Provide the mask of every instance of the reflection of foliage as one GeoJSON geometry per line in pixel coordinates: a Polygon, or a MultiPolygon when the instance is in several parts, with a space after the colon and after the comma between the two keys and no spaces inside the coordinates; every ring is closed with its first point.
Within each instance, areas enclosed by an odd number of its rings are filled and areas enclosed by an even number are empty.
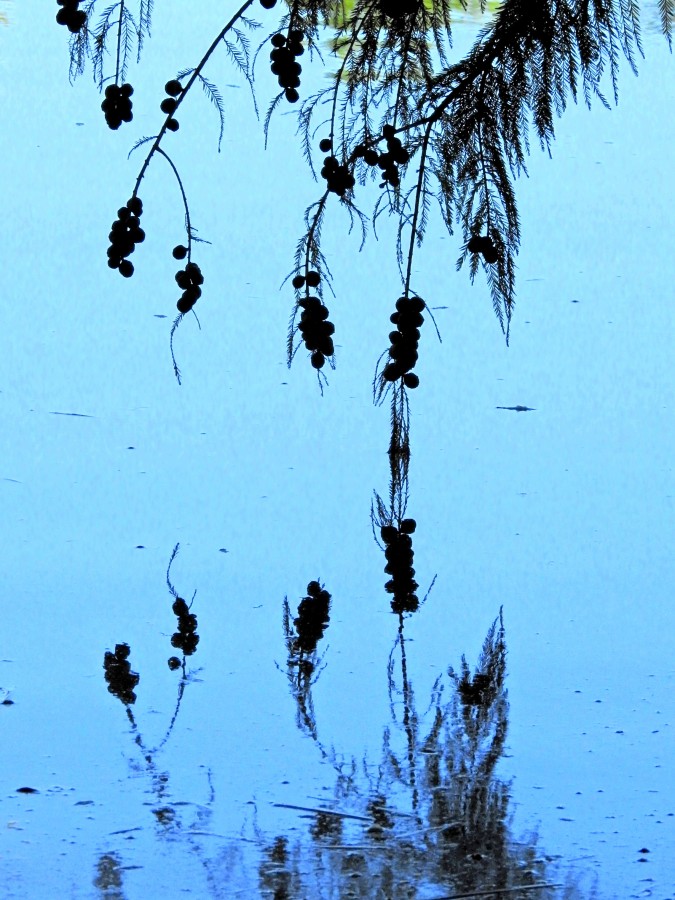
{"type": "Polygon", "coordinates": [[[97,872],[94,881],[94,886],[100,893],[101,900],[124,900],[123,883],[123,867],[117,855],[113,853],[101,855],[96,866],[97,872]]]}
{"type": "Polygon", "coordinates": [[[170,577],[171,566],[177,555],[180,545],[175,544],[166,572],[166,583],[174,599],[173,609],[178,619],[178,631],[171,637],[172,646],[181,648],[183,652],[182,662],[176,657],[171,657],[168,662],[170,669],[182,668],[182,676],[178,685],[176,702],[174,710],[166,731],[159,743],[153,749],[147,748],[130,706],[137,700],[134,689],[139,682],[139,674],[132,672],[128,658],[130,654],[129,645],[124,643],[116,645],[114,653],[106,651],[104,657],[104,669],[109,692],[116,696],[125,704],[127,717],[130,723],[135,742],[141,751],[148,765],[152,765],[153,756],[166,744],[173,730],[181,705],[186,686],[192,678],[192,673],[186,673],[186,656],[193,654],[199,638],[196,632],[197,623],[196,616],[190,613],[187,603],[177,594],[170,577]]]}
{"type": "Polygon", "coordinates": [[[291,691],[297,706],[297,723],[300,728],[318,741],[311,688],[318,678],[322,669],[323,657],[317,654],[317,645],[328,625],[331,596],[318,581],[311,581],[307,587],[307,594],[298,605],[298,616],[293,619],[287,597],[283,601],[283,630],[287,653],[287,674],[291,691]]]}
{"type": "MultiPolygon", "coordinates": [[[[533,895],[546,900],[561,896],[555,889],[547,861],[537,850],[535,836],[521,842],[510,831],[509,786],[496,776],[496,766],[503,752],[508,720],[505,631],[501,612],[488,631],[473,674],[463,656],[459,672],[449,669],[447,681],[441,675],[433,685],[426,710],[418,711],[409,670],[402,621],[388,664],[388,677],[392,724],[384,729],[382,758],[379,765],[338,766],[333,808],[320,809],[282,804],[303,814],[311,813],[308,844],[278,836],[272,845],[257,831],[258,842],[263,845],[259,884],[272,896],[386,897],[398,900],[423,893],[444,898],[502,895],[523,900],[533,895]]],[[[563,897],[579,897],[573,883],[569,883],[563,897]]],[[[306,722],[297,724],[307,733],[306,722]]]]}

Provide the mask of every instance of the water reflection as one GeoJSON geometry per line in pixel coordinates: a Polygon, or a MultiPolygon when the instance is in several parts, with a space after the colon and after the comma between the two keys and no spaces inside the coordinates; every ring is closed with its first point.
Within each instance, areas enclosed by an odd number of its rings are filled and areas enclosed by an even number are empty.
{"type": "MultiPolygon", "coordinates": [[[[434,683],[423,709],[418,706],[409,669],[403,616],[386,666],[391,718],[383,730],[381,759],[377,762],[327,752],[319,743],[310,678],[301,680],[293,663],[290,681],[298,727],[316,742],[323,756],[329,759],[336,771],[332,805],[317,808],[285,805],[308,823],[305,834],[293,841],[283,834],[270,838],[255,828],[260,848],[259,881],[262,897],[286,898],[312,896],[407,898],[411,897],[448,898],[489,896],[530,897],[578,897],[574,883],[561,885],[554,876],[551,859],[539,852],[536,835],[519,841],[510,830],[510,787],[496,772],[504,752],[509,710],[506,685],[506,642],[502,610],[488,631],[474,669],[463,656],[457,671],[452,666],[434,683]]],[[[285,625],[286,647],[295,647],[285,625]]],[[[288,601],[283,610],[288,623],[288,601]]]]}
{"type": "Polygon", "coordinates": [[[171,567],[178,553],[180,545],[176,544],[172,552],[166,572],[166,583],[173,600],[172,609],[177,618],[177,631],[171,636],[171,647],[182,650],[182,659],[172,655],[168,660],[168,665],[171,670],[182,669],[182,674],[177,689],[177,696],[174,710],[164,735],[154,748],[148,748],[130,707],[136,702],[137,696],[135,690],[140,681],[140,674],[131,670],[130,658],[131,649],[127,643],[117,643],[114,652],[105,651],[103,666],[109,692],[115,696],[124,704],[135,742],[142,752],[147,764],[153,767],[153,757],[167,742],[174,728],[181,706],[186,686],[194,679],[195,672],[186,671],[186,660],[196,652],[199,636],[196,632],[197,626],[197,616],[190,612],[196,591],[189,606],[179,595],[171,581],[171,567]]]}

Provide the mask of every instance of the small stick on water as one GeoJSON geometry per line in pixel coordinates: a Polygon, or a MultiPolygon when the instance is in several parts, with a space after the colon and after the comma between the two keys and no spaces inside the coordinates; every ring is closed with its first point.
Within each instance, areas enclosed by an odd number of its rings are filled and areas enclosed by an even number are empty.
{"type": "Polygon", "coordinates": [[[370,818],[361,816],[354,814],[350,814],[319,808],[314,808],[282,803],[274,803],[273,805],[278,808],[283,808],[331,816],[338,818],[349,819],[353,819],[361,821],[370,822],[370,818]]]}
{"type": "Polygon", "coordinates": [[[525,891],[538,890],[549,888],[556,888],[565,886],[559,883],[541,883],[533,885],[524,885],[508,888],[494,888],[489,890],[479,891],[474,891],[467,893],[449,895],[433,898],[433,900],[469,900],[469,898],[474,898],[525,891]]]}

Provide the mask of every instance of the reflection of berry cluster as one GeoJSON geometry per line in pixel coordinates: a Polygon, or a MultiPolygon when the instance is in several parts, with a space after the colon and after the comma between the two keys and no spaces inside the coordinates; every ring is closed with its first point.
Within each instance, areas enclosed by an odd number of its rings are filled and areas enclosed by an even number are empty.
{"type": "Polygon", "coordinates": [[[272,73],[278,76],[278,83],[285,91],[286,99],[293,104],[300,98],[297,89],[300,84],[301,65],[295,59],[304,53],[304,48],[302,42],[304,36],[302,31],[297,29],[291,29],[287,37],[280,33],[273,35],[271,41],[273,48],[270,54],[272,73]]]}
{"type": "Polygon", "coordinates": [[[498,251],[489,235],[483,236],[478,236],[474,235],[469,241],[466,248],[472,253],[481,253],[486,263],[493,264],[498,261],[498,251]]]}
{"type": "Polygon", "coordinates": [[[109,268],[117,268],[124,277],[130,277],[134,271],[133,263],[126,258],[135,250],[136,244],[141,243],[145,238],[145,233],[140,226],[140,219],[143,209],[142,201],[136,196],[132,196],[127,202],[126,206],[119,209],[117,219],[112,225],[109,237],[111,244],[107,251],[109,268]]]}
{"type": "MultiPolygon", "coordinates": [[[[311,365],[318,370],[324,366],[326,358],[334,355],[334,344],[332,336],[335,330],[334,325],[328,319],[329,311],[317,296],[304,296],[298,303],[299,307],[303,309],[298,326],[307,350],[311,352],[311,365]]],[[[315,276],[311,284],[318,284],[318,272],[309,272],[307,276],[307,284],[310,285],[310,276],[315,276]]],[[[293,283],[300,286],[300,279],[304,276],[297,276],[293,283]]]]}
{"type": "Polygon", "coordinates": [[[394,524],[381,527],[381,536],[385,544],[385,553],[387,564],[384,571],[392,577],[385,585],[385,590],[394,595],[391,604],[392,610],[398,614],[415,612],[419,606],[419,601],[415,592],[418,586],[414,577],[412,539],[410,535],[415,531],[416,523],[414,519],[403,519],[398,529],[394,524]]]}
{"type": "Polygon", "coordinates": [[[133,704],[137,699],[133,689],[138,685],[139,675],[131,671],[129,660],[130,646],[125,643],[116,645],[114,653],[106,651],[104,655],[104,661],[105,679],[108,683],[108,691],[119,698],[125,705],[133,704]]]}
{"type": "Polygon", "coordinates": [[[130,84],[126,83],[120,86],[113,84],[108,85],[105,90],[105,98],[100,106],[104,112],[106,121],[109,127],[114,130],[118,129],[122,122],[131,122],[133,117],[132,110],[132,102],[130,98],[133,93],[133,88],[130,84]]]}
{"type": "Polygon", "coordinates": [[[337,158],[331,154],[324,159],[324,164],[321,170],[321,175],[327,182],[328,190],[342,196],[355,185],[355,178],[350,172],[347,165],[340,165],[337,158]]]}
{"type": "Polygon", "coordinates": [[[421,313],[425,306],[425,302],[419,297],[407,297],[403,296],[396,301],[396,312],[391,315],[390,321],[397,326],[397,330],[390,332],[389,337],[391,344],[389,351],[391,361],[385,367],[381,375],[387,382],[393,382],[402,377],[406,388],[416,388],[419,384],[419,379],[417,375],[411,372],[418,360],[418,343],[420,335],[419,328],[425,319],[421,313]]]}
{"type": "MultiPolygon", "coordinates": [[[[167,115],[172,116],[177,106],[177,98],[182,92],[182,86],[179,80],[174,79],[167,82],[165,86],[165,91],[168,96],[161,102],[160,107],[161,111],[167,115]]],[[[174,132],[178,130],[179,124],[177,120],[172,117],[167,120],[166,128],[174,132]]]]}
{"type": "Polygon", "coordinates": [[[57,0],[57,4],[61,7],[56,15],[56,20],[58,24],[65,25],[71,33],[75,34],[80,32],[87,20],[87,16],[85,12],[78,9],[80,0],[57,0]]]}
{"type": "Polygon", "coordinates": [[[301,601],[298,607],[298,617],[293,620],[297,635],[295,644],[298,651],[308,654],[313,653],[329,622],[329,615],[331,596],[317,581],[311,581],[307,587],[307,595],[301,601]]]}
{"type": "Polygon", "coordinates": [[[398,187],[400,183],[400,178],[398,166],[406,164],[410,158],[409,152],[402,144],[401,140],[395,136],[395,127],[390,125],[384,125],[382,135],[387,144],[387,151],[382,153],[373,148],[367,148],[362,144],[357,145],[354,150],[355,157],[362,157],[368,166],[377,166],[382,170],[383,181],[381,187],[388,183],[393,187],[398,187]]]}
{"type": "MultiPolygon", "coordinates": [[[[181,650],[185,656],[192,655],[196,650],[199,641],[199,637],[196,633],[197,625],[197,619],[196,615],[190,613],[188,605],[184,599],[177,597],[173,604],[173,611],[178,619],[178,631],[171,636],[171,643],[173,647],[181,650]]],[[[175,668],[171,660],[169,660],[169,667],[175,668]]]]}
{"type": "MultiPolygon", "coordinates": [[[[191,310],[196,302],[202,294],[201,286],[204,280],[200,267],[195,262],[188,262],[184,269],[180,270],[176,273],[175,279],[179,287],[183,290],[183,294],[176,304],[178,309],[181,314],[185,314],[191,310]]],[[[173,252],[174,258],[181,258],[177,253],[183,253],[183,259],[188,249],[181,245],[175,247],[173,252]]]]}

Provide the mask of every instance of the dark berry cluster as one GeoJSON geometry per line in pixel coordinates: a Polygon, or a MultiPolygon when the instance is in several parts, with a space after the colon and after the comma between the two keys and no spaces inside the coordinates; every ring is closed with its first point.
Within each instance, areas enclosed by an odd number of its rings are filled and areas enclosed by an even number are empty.
{"type": "Polygon", "coordinates": [[[498,251],[489,235],[483,236],[472,236],[467,245],[467,249],[473,254],[480,253],[488,264],[494,264],[498,259],[498,251]]]}
{"type": "Polygon", "coordinates": [[[84,11],[78,9],[80,0],[57,0],[57,4],[61,7],[56,15],[56,20],[58,24],[66,26],[72,34],[79,33],[84,26],[87,20],[87,16],[84,11]]]}
{"type": "MultiPolygon", "coordinates": [[[[334,344],[332,336],[335,330],[334,325],[328,319],[329,312],[327,308],[318,297],[306,295],[297,303],[302,310],[298,327],[307,350],[311,352],[311,365],[318,370],[324,366],[326,357],[331,357],[334,353],[334,344]]],[[[318,286],[320,279],[319,273],[310,270],[306,276],[297,275],[293,280],[293,285],[297,290],[304,286],[313,287],[318,286]]]]}
{"type": "Polygon", "coordinates": [[[297,651],[307,654],[313,653],[329,622],[329,614],[331,595],[322,587],[318,581],[311,581],[307,587],[307,595],[301,601],[298,607],[298,615],[294,622],[297,638],[295,643],[297,651]]]}
{"type": "Polygon", "coordinates": [[[173,132],[177,131],[179,127],[179,122],[172,116],[178,104],[178,98],[182,92],[183,88],[179,80],[174,79],[167,82],[165,86],[165,90],[167,97],[161,102],[160,107],[161,111],[170,117],[166,123],[167,129],[173,132]]]}
{"type": "Polygon", "coordinates": [[[271,37],[273,48],[270,54],[272,73],[278,76],[278,83],[285,91],[286,99],[292,103],[298,102],[299,97],[298,88],[300,84],[300,76],[302,69],[296,58],[304,53],[304,48],[302,42],[304,36],[302,31],[297,29],[291,29],[287,37],[281,33],[277,33],[271,37]]]}
{"type": "Polygon", "coordinates": [[[139,681],[139,675],[131,671],[129,660],[130,648],[128,644],[124,643],[116,645],[114,653],[106,651],[104,655],[104,661],[105,679],[108,684],[108,691],[117,697],[125,704],[133,704],[137,699],[134,689],[139,681]]]}
{"type": "Polygon", "coordinates": [[[391,316],[389,320],[398,327],[389,334],[391,345],[389,349],[390,362],[383,368],[382,377],[389,382],[393,382],[402,377],[405,386],[412,389],[419,385],[419,377],[411,371],[418,360],[418,345],[420,334],[419,328],[424,320],[422,313],[426,303],[420,298],[415,296],[408,298],[404,296],[398,299],[396,303],[396,311],[391,316]]]}
{"type": "MultiPolygon", "coordinates": [[[[189,312],[202,294],[201,285],[205,282],[199,266],[193,262],[188,262],[184,269],[179,270],[175,275],[175,279],[179,287],[183,290],[183,294],[176,304],[178,309],[181,314],[185,314],[189,312]]],[[[174,258],[179,259],[185,258],[188,249],[182,245],[178,245],[173,251],[174,258]]]]}
{"type": "Polygon", "coordinates": [[[113,84],[108,85],[105,90],[105,98],[100,106],[104,112],[106,121],[109,127],[114,130],[118,129],[122,122],[131,122],[133,117],[131,96],[133,93],[133,88],[129,83],[125,83],[120,86],[113,84]]]}
{"type": "Polygon", "coordinates": [[[355,179],[349,170],[347,164],[343,165],[339,164],[338,160],[333,154],[324,158],[324,164],[321,170],[321,175],[327,182],[328,190],[342,196],[354,187],[355,179]]]}
{"type": "Polygon", "coordinates": [[[380,186],[384,187],[387,183],[394,187],[398,187],[400,183],[400,176],[398,166],[406,164],[410,158],[410,154],[396,135],[394,126],[384,125],[382,135],[387,144],[387,151],[380,153],[374,148],[367,148],[364,144],[357,145],[354,149],[355,156],[362,157],[367,164],[372,167],[377,165],[382,171],[383,181],[380,186]]]}
{"type": "MultiPolygon", "coordinates": [[[[178,631],[171,636],[171,643],[173,647],[181,650],[185,656],[192,655],[196,650],[199,641],[199,637],[196,633],[197,625],[197,617],[189,611],[189,607],[184,599],[177,597],[174,602],[172,608],[178,620],[178,631]]],[[[172,669],[177,667],[169,659],[169,665],[172,669]]]]}
{"type": "Polygon", "coordinates": [[[117,220],[113,222],[109,236],[111,243],[107,251],[109,268],[117,268],[124,277],[130,277],[134,271],[134,265],[126,258],[133,253],[136,245],[145,240],[145,232],[140,226],[140,219],[143,209],[142,201],[136,196],[132,196],[127,202],[126,206],[119,209],[117,220]]]}
{"type": "Polygon", "coordinates": [[[414,555],[411,534],[416,530],[416,521],[410,518],[402,520],[398,528],[394,524],[382,526],[381,531],[381,537],[385,544],[385,554],[387,561],[384,571],[392,577],[385,585],[385,590],[394,596],[391,602],[392,611],[398,614],[415,612],[419,606],[419,602],[416,592],[418,584],[414,579],[415,571],[413,564],[414,555]]]}

